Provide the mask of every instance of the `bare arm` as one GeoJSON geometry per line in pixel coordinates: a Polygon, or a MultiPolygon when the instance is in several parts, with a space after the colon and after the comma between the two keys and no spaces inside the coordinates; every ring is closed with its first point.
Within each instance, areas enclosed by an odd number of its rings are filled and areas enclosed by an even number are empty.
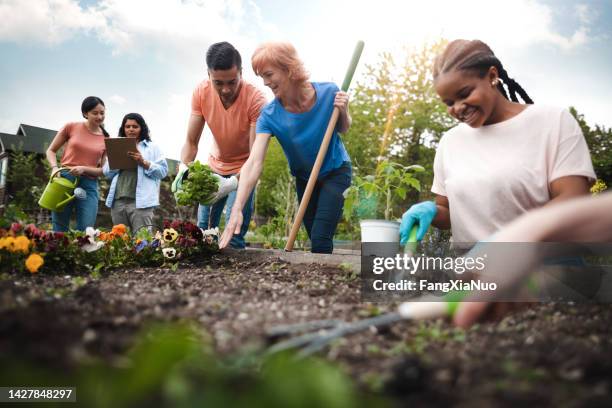
{"type": "Polygon", "coordinates": [[[448,197],[440,195],[436,195],[435,200],[436,205],[437,209],[437,213],[432,223],[436,227],[440,229],[450,229],[451,227],[449,205],[448,197]]]}
{"type": "Polygon", "coordinates": [[[562,177],[551,182],[549,187],[550,191],[551,199],[546,205],[548,205],[574,198],[587,195],[589,194],[589,183],[587,178],[582,176],[565,176],[567,177],[562,177]]]}
{"type": "Polygon", "coordinates": [[[249,157],[241,169],[240,174],[240,178],[236,198],[233,206],[232,211],[236,210],[241,212],[243,207],[256,184],[261,174],[265,157],[268,147],[270,139],[270,134],[259,134],[256,138],[249,157]]]}
{"type": "Polygon", "coordinates": [[[495,237],[495,241],[506,242],[520,241],[533,242],[553,242],[557,241],[582,242],[605,242],[612,241],[612,193],[606,193],[596,197],[582,197],[573,199],[554,206],[547,206],[528,213],[501,230],[495,237]],[[537,228],[532,227],[537,224],[537,228]]]}
{"type": "MultiPolygon", "coordinates": [[[[582,197],[569,200],[555,205],[543,207],[525,214],[501,229],[493,238],[492,242],[612,242],[612,192],[595,197],[582,197]]],[[[496,259],[499,267],[490,267],[496,274],[496,280],[510,287],[519,283],[527,276],[542,259],[543,255],[542,251],[524,252],[514,256],[509,249],[513,247],[507,247],[507,252],[491,260],[496,259]]],[[[468,327],[484,317],[490,309],[497,309],[497,316],[504,313],[504,303],[476,302],[462,302],[454,317],[454,324],[463,327],[468,327]]],[[[486,253],[486,245],[481,249],[486,253]]],[[[495,249],[494,245],[488,248],[495,249]]]]}
{"type": "Polygon", "coordinates": [[[56,135],[46,151],[46,157],[49,163],[53,170],[59,167],[57,160],[57,152],[66,142],[68,138],[66,134],[60,131],[56,135]]]}
{"type": "Polygon", "coordinates": [[[242,214],[242,210],[251,192],[255,186],[261,174],[265,157],[268,147],[271,135],[269,134],[258,134],[254,143],[249,157],[241,169],[239,183],[235,201],[231,211],[230,219],[227,223],[219,244],[220,249],[226,247],[229,243],[234,233],[239,233],[243,221],[242,214]]]}
{"type": "Polygon", "coordinates": [[[201,116],[192,114],[189,119],[188,125],[187,136],[186,140],[182,148],[181,155],[181,159],[183,163],[187,164],[192,162],[195,160],[198,150],[198,146],[205,123],[205,119],[201,116]]]}
{"type": "Polygon", "coordinates": [[[249,148],[251,152],[253,150],[253,146],[256,136],[256,127],[255,125],[251,125],[249,131],[249,148]]]}

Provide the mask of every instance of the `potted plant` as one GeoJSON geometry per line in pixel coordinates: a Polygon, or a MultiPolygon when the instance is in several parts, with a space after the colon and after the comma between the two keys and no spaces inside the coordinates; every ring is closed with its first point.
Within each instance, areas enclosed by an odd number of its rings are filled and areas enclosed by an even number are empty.
{"type": "Polygon", "coordinates": [[[421,184],[414,174],[425,171],[423,167],[419,165],[406,166],[387,160],[380,162],[374,175],[355,176],[353,185],[347,190],[344,210],[345,218],[350,218],[355,214],[360,220],[362,242],[399,242],[399,221],[395,220],[402,215],[393,213],[399,201],[405,199],[408,191],[412,189],[421,190],[421,184]]]}

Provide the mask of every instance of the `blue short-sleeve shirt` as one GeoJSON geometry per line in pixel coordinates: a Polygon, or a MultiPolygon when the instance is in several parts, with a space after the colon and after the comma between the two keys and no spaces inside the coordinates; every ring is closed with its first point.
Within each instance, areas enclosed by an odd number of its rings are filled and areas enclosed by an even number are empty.
{"type": "MultiPolygon", "coordinates": [[[[285,110],[277,97],[263,108],[257,122],[256,132],[270,134],[277,138],[287,158],[292,175],[302,179],[308,179],[314,163],[330,118],[332,114],[335,95],[340,89],[333,83],[322,83],[312,82],[316,95],[316,100],[314,105],[309,111],[301,113],[292,113],[285,110]]],[[[322,178],[328,173],[340,167],[346,162],[350,162],[350,158],[338,133],[335,129],[318,178],[322,178]]]]}

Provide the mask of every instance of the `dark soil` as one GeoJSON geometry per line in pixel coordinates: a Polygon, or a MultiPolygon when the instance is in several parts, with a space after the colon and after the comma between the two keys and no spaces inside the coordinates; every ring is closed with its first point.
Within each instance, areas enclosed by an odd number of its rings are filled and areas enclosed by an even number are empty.
{"type": "MultiPolygon", "coordinates": [[[[0,282],[0,355],[18,355],[49,367],[68,370],[93,357],[111,362],[120,358],[147,322],[194,320],[213,337],[216,351],[225,356],[246,349],[261,349],[267,345],[266,329],[277,325],[329,318],[351,321],[392,310],[391,304],[384,306],[360,303],[359,282],[350,271],[330,266],[289,264],[271,256],[254,257],[247,253],[215,256],[210,261],[176,270],[150,268],[116,272],[96,280],[79,281],[67,276],[5,277],[0,282]]],[[[343,367],[363,389],[391,396],[402,405],[438,405],[489,406],[529,404],[536,406],[612,406],[612,308],[606,305],[543,304],[515,311],[499,322],[481,324],[467,331],[455,329],[446,321],[404,322],[387,329],[371,330],[337,341],[320,354],[343,367]]]]}

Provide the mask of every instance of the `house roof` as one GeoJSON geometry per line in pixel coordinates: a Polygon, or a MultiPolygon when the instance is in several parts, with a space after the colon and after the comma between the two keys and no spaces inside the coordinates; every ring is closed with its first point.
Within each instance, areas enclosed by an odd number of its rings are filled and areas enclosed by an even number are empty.
{"type": "Polygon", "coordinates": [[[48,140],[50,142],[54,138],[57,133],[57,130],[53,130],[24,124],[20,124],[17,134],[38,139],[48,140]]]}
{"type": "Polygon", "coordinates": [[[16,134],[0,133],[0,138],[6,150],[21,150],[25,152],[31,152],[39,154],[45,154],[46,150],[50,144],[57,131],[23,124],[20,124],[16,134]]]}

